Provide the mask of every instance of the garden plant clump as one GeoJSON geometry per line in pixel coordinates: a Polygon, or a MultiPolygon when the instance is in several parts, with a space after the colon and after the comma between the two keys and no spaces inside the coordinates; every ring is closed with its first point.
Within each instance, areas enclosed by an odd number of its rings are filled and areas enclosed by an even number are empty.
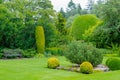
{"type": "Polygon", "coordinates": [[[101,63],[103,59],[103,56],[100,50],[96,48],[91,44],[83,42],[77,41],[73,41],[75,42],[71,42],[68,46],[65,54],[65,57],[71,61],[73,63],[80,64],[85,61],[89,61],[93,66],[95,66],[101,63]]]}
{"type": "Polygon", "coordinates": [[[60,66],[60,63],[58,59],[54,57],[50,58],[49,58],[47,63],[47,67],[53,69],[58,68],[56,67],[60,66]]]}
{"type": "Polygon", "coordinates": [[[111,70],[120,70],[120,59],[118,58],[109,58],[108,60],[107,58],[106,64],[109,68],[111,70]]]}
{"type": "Polygon", "coordinates": [[[89,74],[93,73],[93,67],[91,63],[89,62],[83,62],[80,66],[80,72],[82,73],[89,74]]]}

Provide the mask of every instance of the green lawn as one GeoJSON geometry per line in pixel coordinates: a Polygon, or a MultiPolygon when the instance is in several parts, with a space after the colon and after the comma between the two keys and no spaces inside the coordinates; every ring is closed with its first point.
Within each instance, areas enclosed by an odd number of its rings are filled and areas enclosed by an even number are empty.
{"type": "MultiPolygon", "coordinates": [[[[26,59],[10,60],[0,60],[0,80],[119,80],[120,78],[120,71],[104,72],[89,74],[83,74],[74,72],[59,70],[55,70],[46,68],[46,66],[47,58],[40,58],[42,59],[36,58],[32,58],[34,59],[26,59]]],[[[63,57],[59,57],[59,61],[60,60],[62,65],[69,65],[72,63],[70,63],[63,57]]]]}

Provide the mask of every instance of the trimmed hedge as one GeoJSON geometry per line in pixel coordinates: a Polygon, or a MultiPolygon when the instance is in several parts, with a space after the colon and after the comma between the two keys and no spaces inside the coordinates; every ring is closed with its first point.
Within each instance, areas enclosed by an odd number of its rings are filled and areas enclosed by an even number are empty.
{"type": "Polygon", "coordinates": [[[109,58],[108,60],[107,58],[106,64],[109,68],[111,70],[120,70],[120,59],[118,58],[109,58]]]}
{"type": "Polygon", "coordinates": [[[88,15],[83,15],[76,18],[73,23],[72,25],[71,34],[76,40],[79,40],[83,38],[83,34],[86,32],[84,31],[91,27],[95,25],[96,25],[99,20],[96,16],[91,14],[86,14],[88,15]]]}
{"type": "Polygon", "coordinates": [[[36,41],[37,51],[38,53],[42,53],[43,54],[45,50],[45,40],[44,31],[43,27],[39,26],[37,27],[36,28],[35,33],[36,41]]]}
{"type": "Polygon", "coordinates": [[[93,67],[91,63],[89,62],[83,62],[80,66],[80,72],[82,73],[89,74],[93,73],[93,67]]]}
{"type": "Polygon", "coordinates": [[[47,63],[47,67],[53,69],[57,68],[60,64],[59,60],[57,58],[53,57],[49,58],[47,63]]]}

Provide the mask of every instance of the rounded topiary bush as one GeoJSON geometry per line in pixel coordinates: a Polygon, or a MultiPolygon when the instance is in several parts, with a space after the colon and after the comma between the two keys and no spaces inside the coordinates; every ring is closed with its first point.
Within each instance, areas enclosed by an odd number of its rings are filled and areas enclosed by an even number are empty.
{"type": "Polygon", "coordinates": [[[93,73],[93,67],[91,63],[89,62],[83,62],[80,66],[80,72],[87,74],[93,73]]]}
{"type": "Polygon", "coordinates": [[[65,54],[65,57],[71,61],[73,63],[80,64],[85,61],[90,61],[88,62],[92,63],[93,66],[95,66],[101,63],[103,59],[103,56],[100,50],[95,47],[91,44],[83,42],[78,41],[74,41],[72,42],[67,46],[65,54]]]}
{"type": "Polygon", "coordinates": [[[60,64],[59,60],[57,58],[53,57],[51,58],[49,58],[47,64],[48,68],[52,68],[53,69],[57,68],[60,64]]]}
{"type": "Polygon", "coordinates": [[[85,33],[85,29],[86,30],[95,25],[96,25],[99,20],[96,16],[91,14],[89,14],[85,15],[79,16],[76,18],[75,19],[73,22],[71,30],[71,35],[77,40],[79,40],[83,38],[83,36],[81,36],[85,33]]]}
{"type": "Polygon", "coordinates": [[[107,58],[106,64],[109,68],[111,70],[120,70],[120,59],[116,58],[109,58],[108,60],[107,58]]]}

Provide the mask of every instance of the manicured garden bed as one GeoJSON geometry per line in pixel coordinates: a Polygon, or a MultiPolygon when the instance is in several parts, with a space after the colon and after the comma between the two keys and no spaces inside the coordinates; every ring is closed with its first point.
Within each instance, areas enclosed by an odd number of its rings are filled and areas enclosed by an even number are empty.
{"type": "MultiPolygon", "coordinates": [[[[120,76],[119,77],[120,71],[120,70],[116,71],[103,72],[99,72],[91,74],[85,74],[79,73],[68,71],[52,69],[49,69],[45,66],[47,66],[47,59],[49,58],[32,58],[30,59],[21,59],[5,60],[0,60],[0,80],[119,80],[120,76]]],[[[73,65],[67,60],[65,59],[67,58],[62,57],[58,57],[58,58],[60,61],[62,66],[71,65],[73,65]]],[[[106,59],[105,57],[103,63],[104,63],[106,59]]]]}

